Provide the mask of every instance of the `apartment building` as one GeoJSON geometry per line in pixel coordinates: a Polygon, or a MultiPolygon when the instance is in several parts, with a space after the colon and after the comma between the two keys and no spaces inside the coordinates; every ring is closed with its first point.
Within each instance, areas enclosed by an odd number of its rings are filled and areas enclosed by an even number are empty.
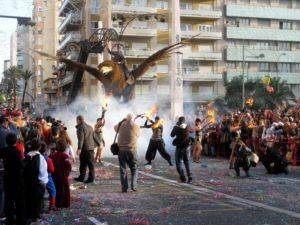
{"type": "MultiPolygon", "coordinates": [[[[64,51],[70,42],[78,42],[82,40],[89,39],[92,34],[100,27],[100,0],[85,0],[87,1],[70,0],[62,1],[58,11],[58,15],[60,18],[60,23],[58,27],[58,32],[60,37],[58,50],[64,51]]],[[[57,71],[58,81],[58,89],[59,105],[65,105],[71,88],[71,84],[73,80],[74,72],[72,71],[57,71]]],[[[100,88],[97,80],[85,72],[83,76],[82,83],[79,94],[92,98],[96,97],[100,88]]],[[[86,64],[96,66],[103,61],[100,56],[95,54],[90,54],[86,64]]],[[[79,53],[78,49],[68,49],[66,57],[78,61],[79,53]]]]}
{"type": "MultiPolygon", "coordinates": [[[[136,86],[136,97],[145,101],[156,99],[164,103],[171,104],[172,99],[178,101],[179,105],[194,106],[206,102],[223,93],[222,86],[222,57],[220,40],[222,40],[222,33],[220,21],[222,14],[219,1],[181,0],[172,1],[164,0],[159,1],[155,0],[90,0],[85,2],[73,0],[63,0],[58,14],[62,19],[58,32],[62,36],[58,49],[64,49],[70,42],[83,40],[89,38],[93,31],[99,27],[99,20],[106,27],[113,27],[119,32],[121,28],[117,17],[118,13],[124,15],[127,21],[139,14],[155,14],[164,15],[164,19],[136,19],[129,23],[122,37],[122,43],[124,47],[124,52],[129,69],[134,69],[145,59],[158,50],[182,39],[187,39],[195,35],[199,34],[190,46],[180,50],[180,54],[160,62],[152,69],[139,79],[136,86]]],[[[73,72],[59,73],[60,77],[58,85],[61,103],[65,102],[73,79],[73,72]]],[[[85,73],[81,90],[81,94],[91,97],[95,96],[99,87],[98,81],[85,73]]],[[[98,56],[91,54],[88,63],[95,65],[102,61],[98,56]]],[[[78,53],[69,51],[68,57],[75,59],[78,57],[78,53]]]]}
{"type": "Polygon", "coordinates": [[[17,66],[17,32],[13,32],[10,38],[10,66],[17,66]]]}
{"type": "Polygon", "coordinates": [[[225,12],[226,22],[225,35],[227,43],[227,49],[225,55],[225,59],[227,63],[227,80],[235,76],[242,74],[242,70],[243,52],[245,61],[245,75],[246,79],[269,75],[272,77],[280,77],[287,81],[295,95],[300,98],[300,4],[300,0],[231,0],[225,2],[225,12]]]}
{"type": "MultiPolygon", "coordinates": [[[[57,34],[58,19],[57,15],[59,0],[34,0],[33,5],[33,13],[32,17],[36,24],[33,29],[33,33],[32,44],[35,50],[42,51],[46,52],[52,55],[56,55],[56,51],[58,47],[58,32],[57,34]]],[[[53,69],[56,63],[53,61],[41,56],[38,54],[32,53],[34,60],[34,75],[32,79],[32,89],[33,97],[35,98],[36,104],[39,104],[42,108],[55,104],[56,98],[56,86],[55,76],[53,76],[53,69]]]]}

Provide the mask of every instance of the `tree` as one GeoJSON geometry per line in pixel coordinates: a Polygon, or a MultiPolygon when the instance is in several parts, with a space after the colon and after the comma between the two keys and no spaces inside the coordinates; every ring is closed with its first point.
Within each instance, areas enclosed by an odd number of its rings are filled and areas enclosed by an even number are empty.
{"type": "Polygon", "coordinates": [[[16,107],[17,99],[17,90],[18,86],[17,82],[20,78],[21,71],[15,66],[10,67],[10,68],[3,72],[4,76],[3,79],[3,83],[7,85],[8,89],[8,93],[11,90],[13,90],[13,95],[14,107],[16,107]]]}
{"type": "Polygon", "coordinates": [[[22,96],[22,107],[24,104],[26,91],[28,84],[28,83],[30,79],[34,74],[30,71],[28,70],[23,71],[21,73],[21,77],[24,81],[24,88],[22,96]]]}
{"type": "MultiPolygon", "coordinates": [[[[272,78],[269,86],[273,88],[275,92],[271,92],[267,90],[267,85],[263,83],[261,79],[258,78],[254,80],[248,80],[245,84],[245,99],[253,98],[253,105],[247,107],[255,109],[262,109],[266,108],[273,109],[280,105],[289,101],[287,100],[293,100],[296,98],[292,92],[285,81],[281,81],[281,79],[272,78]]],[[[242,108],[242,78],[241,76],[235,77],[229,82],[225,82],[225,87],[226,91],[225,100],[228,106],[233,109],[237,109],[242,108]]]]}

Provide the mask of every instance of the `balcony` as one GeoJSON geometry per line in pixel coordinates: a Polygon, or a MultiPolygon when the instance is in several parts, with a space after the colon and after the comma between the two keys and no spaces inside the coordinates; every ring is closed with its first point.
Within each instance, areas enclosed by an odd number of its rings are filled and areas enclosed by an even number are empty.
{"type": "Polygon", "coordinates": [[[286,20],[294,20],[299,21],[300,9],[293,9],[265,6],[260,6],[256,4],[255,5],[235,4],[228,4],[226,7],[226,16],[231,17],[260,18],[281,20],[279,19],[286,20]]]}
{"type": "Polygon", "coordinates": [[[288,42],[286,41],[295,42],[300,42],[300,30],[287,30],[275,29],[267,28],[245,27],[227,27],[226,32],[227,38],[230,39],[237,39],[258,40],[266,40],[279,41],[283,41],[288,42]]]}
{"type": "Polygon", "coordinates": [[[212,81],[210,82],[217,81],[221,81],[222,79],[222,74],[220,73],[210,73],[198,71],[199,72],[190,72],[192,73],[185,72],[183,73],[183,77],[184,81],[188,81],[192,82],[199,81],[212,81]]]}
{"type": "MultiPolygon", "coordinates": [[[[156,33],[156,29],[152,28],[141,28],[143,27],[137,28],[130,27],[126,28],[126,29],[124,33],[124,36],[128,36],[145,37],[155,37],[157,32],[156,33]]],[[[120,28],[116,27],[118,28],[114,28],[118,31],[116,32],[120,32],[120,28]]]]}
{"type": "MultiPolygon", "coordinates": [[[[273,62],[278,63],[276,62],[287,63],[300,63],[300,51],[289,51],[269,50],[265,50],[255,49],[247,47],[245,47],[245,57],[246,61],[253,62],[273,62]],[[260,55],[263,54],[264,56],[263,58],[253,57],[256,56],[260,55]]],[[[242,61],[243,55],[243,50],[241,46],[239,47],[228,47],[226,51],[226,59],[229,61],[242,61]]]]}
{"type": "Polygon", "coordinates": [[[222,13],[221,10],[217,10],[212,8],[201,8],[197,9],[181,9],[181,17],[194,18],[205,18],[214,19],[218,19],[222,17],[222,13]]]}
{"type": "Polygon", "coordinates": [[[195,60],[212,61],[221,61],[222,59],[222,53],[220,52],[212,52],[198,51],[196,52],[185,50],[183,52],[183,60],[195,60]]]}
{"type": "Polygon", "coordinates": [[[58,82],[58,86],[61,87],[62,87],[68,84],[72,83],[73,79],[73,73],[68,71],[67,73],[66,71],[66,76],[59,80],[58,82]]]}
{"type": "MultiPolygon", "coordinates": [[[[300,84],[300,73],[283,72],[279,72],[278,75],[278,77],[281,77],[281,79],[286,81],[289,84],[300,84]]],[[[262,78],[266,75],[268,75],[271,77],[277,77],[277,72],[258,72],[246,71],[245,73],[245,77],[249,79],[262,78]]],[[[231,80],[234,76],[238,76],[242,75],[242,71],[230,70],[228,71],[227,72],[227,80],[231,80]]]]}
{"type": "Polygon", "coordinates": [[[150,13],[148,14],[155,13],[156,13],[156,8],[144,6],[130,5],[112,5],[112,13],[130,14],[143,14],[150,13]]]}
{"type": "Polygon", "coordinates": [[[61,7],[60,7],[58,12],[58,16],[63,17],[64,17],[64,15],[68,13],[72,10],[76,9],[80,9],[85,3],[84,1],[74,0],[64,0],[61,5],[61,7]]]}
{"type": "Polygon", "coordinates": [[[222,39],[222,32],[216,29],[211,29],[207,30],[198,30],[200,31],[192,30],[181,30],[181,38],[190,38],[194,37],[194,39],[213,39],[217,40],[222,39]],[[196,36],[197,35],[199,36],[196,36]]]}
{"type": "Polygon", "coordinates": [[[199,95],[194,94],[190,95],[184,95],[184,102],[186,103],[201,102],[205,102],[210,101],[215,99],[220,96],[216,94],[210,94],[202,95],[204,94],[199,95]]]}
{"type": "Polygon", "coordinates": [[[79,42],[81,39],[81,34],[77,32],[71,32],[67,34],[66,34],[64,38],[62,39],[61,40],[59,45],[59,49],[63,49],[69,42],[79,42]]]}
{"type": "Polygon", "coordinates": [[[125,57],[128,58],[147,58],[152,55],[153,51],[149,50],[145,50],[133,49],[125,49],[125,57]]]}
{"type": "Polygon", "coordinates": [[[82,16],[81,12],[71,12],[65,17],[58,29],[59,34],[63,34],[64,33],[70,29],[75,29],[82,25],[82,16]]]}

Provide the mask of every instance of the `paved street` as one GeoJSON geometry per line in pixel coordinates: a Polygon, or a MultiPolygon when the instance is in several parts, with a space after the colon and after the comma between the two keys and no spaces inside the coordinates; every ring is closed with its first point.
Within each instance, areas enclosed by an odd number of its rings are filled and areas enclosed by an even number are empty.
{"type": "MultiPolygon", "coordinates": [[[[201,164],[192,164],[195,180],[193,185],[177,183],[178,178],[175,166],[169,167],[165,161],[158,159],[153,163],[153,170],[145,171],[142,159],[140,163],[139,189],[137,193],[130,192],[126,194],[121,193],[118,169],[116,166],[117,160],[110,158],[104,167],[97,166],[96,172],[97,174],[96,183],[86,187],[78,183],[72,184],[72,206],[70,210],[63,210],[44,217],[49,224],[114,224],[145,225],[154,224],[169,225],[202,224],[209,225],[222,224],[253,225],[280,225],[300,224],[300,168],[291,168],[291,174],[276,176],[266,175],[263,167],[252,168],[252,178],[234,178],[234,171],[228,169],[227,162],[223,159],[204,158],[201,164]]],[[[75,171],[72,176],[76,175],[75,171]]]]}

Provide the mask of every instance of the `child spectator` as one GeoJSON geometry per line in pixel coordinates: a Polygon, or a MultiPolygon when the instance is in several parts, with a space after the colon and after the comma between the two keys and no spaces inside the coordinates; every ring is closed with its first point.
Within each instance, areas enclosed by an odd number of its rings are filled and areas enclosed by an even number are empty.
{"type": "Polygon", "coordinates": [[[65,141],[60,139],[57,143],[57,151],[53,154],[52,158],[55,169],[54,174],[53,172],[53,177],[56,188],[57,195],[56,196],[56,207],[61,208],[66,208],[70,207],[70,187],[68,178],[71,171],[71,164],[69,158],[69,156],[65,153],[67,145],[65,141]]]}

